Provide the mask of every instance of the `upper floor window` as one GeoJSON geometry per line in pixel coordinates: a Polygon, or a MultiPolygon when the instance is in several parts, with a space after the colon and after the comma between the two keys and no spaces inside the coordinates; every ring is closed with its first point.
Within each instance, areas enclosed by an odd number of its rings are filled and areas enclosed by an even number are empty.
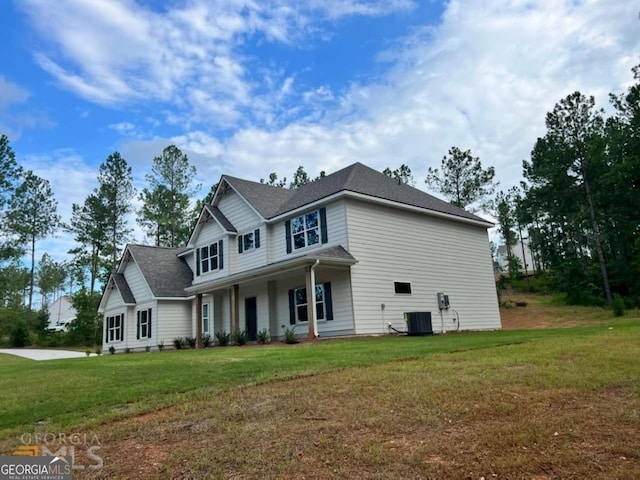
{"type": "Polygon", "coordinates": [[[223,240],[219,241],[206,246],[196,249],[196,274],[199,275],[212,271],[223,269],[223,240]]]}
{"type": "Polygon", "coordinates": [[[248,251],[260,248],[260,231],[261,230],[257,229],[252,232],[241,235],[238,236],[238,253],[242,253],[248,251]]]}
{"type": "Polygon", "coordinates": [[[137,311],[137,339],[144,339],[151,338],[152,316],[152,308],[142,310],[137,311]]]}
{"type": "Polygon", "coordinates": [[[318,210],[310,212],[290,220],[285,223],[286,233],[286,241],[287,253],[291,253],[292,249],[295,250],[319,244],[327,243],[326,208],[323,207],[318,210]]]}

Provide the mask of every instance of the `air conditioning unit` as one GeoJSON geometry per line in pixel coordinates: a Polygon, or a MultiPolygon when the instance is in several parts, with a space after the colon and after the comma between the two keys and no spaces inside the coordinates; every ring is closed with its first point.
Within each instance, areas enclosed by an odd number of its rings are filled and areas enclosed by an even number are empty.
{"type": "Polygon", "coordinates": [[[405,312],[404,316],[407,323],[407,334],[410,336],[419,336],[432,335],[433,333],[431,316],[431,312],[405,312]]]}

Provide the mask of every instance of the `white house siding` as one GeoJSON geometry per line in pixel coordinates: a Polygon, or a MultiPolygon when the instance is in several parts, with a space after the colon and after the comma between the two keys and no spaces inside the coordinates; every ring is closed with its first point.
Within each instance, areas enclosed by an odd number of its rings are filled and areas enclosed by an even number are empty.
{"type": "Polygon", "coordinates": [[[235,246],[233,240],[236,238],[225,234],[224,236],[210,241],[205,242],[198,237],[195,244],[195,248],[200,248],[215,242],[219,240],[223,240],[223,254],[222,258],[223,262],[223,268],[210,271],[198,276],[195,261],[196,256],[194,252],[191,258],[191,262],[190,266],[194,269],[193,281],[193,285],[197,285],[201,283],[223,278],[231,274],[232,267],[230,260],[233,254],[231,253],[235,246]]]}
{"type": "MultiPolygon", "coordinates": [[[[192,336],[192,324],[191,320],[192,316],[191,302],[186,300],[165,300],[163,301],[158,301],[154,314],[154,319],[152,327],[152,340],[140,341],[145,344],[151,341],[152,348],[156,346],[162,341],[166,347],[173,347],[173,339],[180,337],[192,336]]],[[[133,339],[135,339],[135,330],[133,339]]]]}
{"type": "Polygon", "coordinates": [[[128,309],[124,304],[123,300],[117,288],[113,286],[107,294],[108,296],[105,306],[105,312],[103,317],[102,348],[105,353],[111,345],[118,349],[125,349],[125,341],[107,343],[106,340],[107,323],[106,319],[111,316],[125,314],[125,340],[127,339],[126,324],[128,321],[128,309]]]}
{"type": "Polygon", "coordinates": [[[256,224],[245,230],[239,231],[239,235],[250,233],[256,230],[260,230],[260,247],[240,253],[238,251],[237,237],[234,237],[237,243],[231,247],[233,250],[233,254],[236,258],[233,263],[234,269],[234,273],[241,272],[260,267],[266,265],[267,261],[267,251],[268,247],[267,242],[267,236],[266,229],[264,224],[256,224]]]}
{"type": "MultiPolygon", "coordinates": [[[[272,225],[268,234],[269,240],[269,262],[271,263],[283,260],[325,248],[333,246],[341,245],[348,249],[348,243],[346,223],[345,204],[344,200],[339,200],[323,205],[326,207],[327,229],[327,238],[328,242],[325,245],[320,243],[316,245],[296,250],[295,249],[288,255],[286,251],[286,231],[285,224],[286,220],[280,221],[272,225]]],[[[317,207],[304,210],[288,218],[289,220],[305,213],[320,209],[317,207]]]]}
{"type": "Polygon", "coordinates": [[[238,232],[241,233],[254,227],[261,222],[261,217],[237,194],[233,191],[230,191],[220,197],[216,205],[219,209],[231,222],[238,232]]]}
{"type": "MultiPolygon", "coordinates": [[[[354,328],[350,277],[348,268],[341,269],[331,268],[322,269],[320,265],[316,271],[316,284],[330,282],[331,286],[333,314],[333,320],[318,320],[318,333],[320,337],[327,336],[353,335],[355,332],[354,328]]],[[[277,331],[274,332],[272,327],[272,336],[277,337],[283,336],[284,328],[291,328],[289,308],[289,290],[305,286],[305,277],[302,270],[299,276],[290,277],[277,281],[277,331]]],[[[295,330],[297,334],[306,337],[308,330],[308,323],[301,323],[296,325],[295,330]]]]}
{"type": "Polygon", "coordinates": [[[158,327],[161,322],[158,321],[158,314],[159,310],[157,301],[151,301],[143,303],[138,302],[135,307],[126,318],[125,327],[125,346],[133,351],[143,351],[147,345],[153,348],[159,343],[156,339],[158,338],[158,327]],[[152,319],[151,338],[137,339],[137,311],[146,310],[150,308],[152,309],[152,319]]]}
{"type": "Polygon", "coordinates": [[[354,200],[347,200],[347,215],[349,226],[349,250],[358,261],[352,268],[353,304],[357,334],[388,333],[387,322],[391,322],[396,329],[405,331],[404,312],[431,311],[434,332],[442,330],[440,315],[437,303],[437,291],[449,295],[451,310],[443,312],[444,331],[457,329],[453,310],[458,312],[461,330],[497,329],[501,327],[487,232],[484,228],[429,216],[354,200]],[[411,282],[411,295],[394,294],[394,281],[411,282]]]}
{"type": "Polygon", "coordinates": [[[62,296],[46,308],[49,314],[48,325],[51,327],[55,326],[58,321],[63,322],[67,320],[74,319],[77,313],[71,303],[70,298],[66,296],[62,296]]]}
{"type": "Polygon", "coordinates": [[[123,274],[138,305],[139,304],[152,300],[152,293],[142,274],[138,265],[134,261],[130,260],[125,267],[123,274]]]}

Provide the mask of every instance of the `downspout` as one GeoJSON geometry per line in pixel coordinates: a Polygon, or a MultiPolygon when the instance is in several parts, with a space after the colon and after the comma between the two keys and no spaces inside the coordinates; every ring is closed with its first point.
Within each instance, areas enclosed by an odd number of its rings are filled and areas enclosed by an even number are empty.
{"type": "Polygon", "coordinates": [[[314,333],[315,338],[318,338],[317,317],[317,313],[315,305],[315,293],[316,289],[315,274],[315,268],[319,265],[320,261],[319,259],[316,259],[315,263],[310,269],[310,279],[312,296],[313,302],[312,317],[314,333]]]}

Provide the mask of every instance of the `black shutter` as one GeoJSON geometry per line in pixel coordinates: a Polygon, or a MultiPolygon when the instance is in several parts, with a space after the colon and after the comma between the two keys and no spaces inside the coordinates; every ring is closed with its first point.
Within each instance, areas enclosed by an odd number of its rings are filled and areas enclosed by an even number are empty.
{"type": "Polygon", "coordinates": [[[294,290],[289,290],[288,295],[289,293],[289,303],[290,323],[291,325],[295,325],[296,321],[296,311],[295,298],[295,294],[294,290]]]}
{"type": "Polygon", "coordinates": [[[238,237],[238,252],[239,254],[243,253],[243,237],[244,236],[240,235],[238,237]]]}
{"type": "Polygon", "coordinates": [[[124,322],[125,318],[124,314],[121,314],[120,317],[120,341],[124,341],[124,322]]]}
{"type": "Polygon", "coordinates": [[[285,223],[285,227],[286,233],[285,231],[286,239],[286,253],[291,253],[292,251],[291,238],[291,222],[292,221],[288,220],[285,223]]]}
{"type": "Polygon", "coordinates": [[[200,248],[196,249],[196,273],[198,277],[200,274],[200,248]]]}
{"type": "Polygon", "coordinates": [[[259,248],[260,248],[260,229],[256,229],[254,233],[254,244],[256,249],[259,248]]]}
{"type": "Polygon", "coordinates": [[[152,336],[152,329],[151,331],[152,325],[152,309],[149,309],[148,312],[148,337],[151,338],[152,336]]]}
{"type": "Polygon", "coordinates": [[[109,322],[108,317],[106,317],[104,318],[105,330],[105,343],[108,343],[109,341],[109,337],[108,339],[109,333],[109,322]]]}
{"type": "Polygon", "coordinates": [[[223,262],[224,251],[223,248],[223,241],[221,238],[218,243],[218,253],[219,257],[218,264],[219,269],[222,270],[224,265],[223,262]]]}
{"type": "Polygon", "coordinates": [[[319,209],[320,217],[320,223],[321,239],[321,243],[324,244],[328,242],[327,228],[326,215],[326,209],[327,208],[323,207],[319,209]]]}
{"type": "Polygon", "coordinates": [[[333,320],[332,296],[331,289],[331,284],[328,282],[324,284],[324,290],[325,310],[325,314],[326,320],[333,320]]]}
{"type": "Polygon", "coordinates": [[[141,312],[139,310],[137,313],[137,333],[136,337],[139,341],[140,337],[140,317],[141,312]]]}

